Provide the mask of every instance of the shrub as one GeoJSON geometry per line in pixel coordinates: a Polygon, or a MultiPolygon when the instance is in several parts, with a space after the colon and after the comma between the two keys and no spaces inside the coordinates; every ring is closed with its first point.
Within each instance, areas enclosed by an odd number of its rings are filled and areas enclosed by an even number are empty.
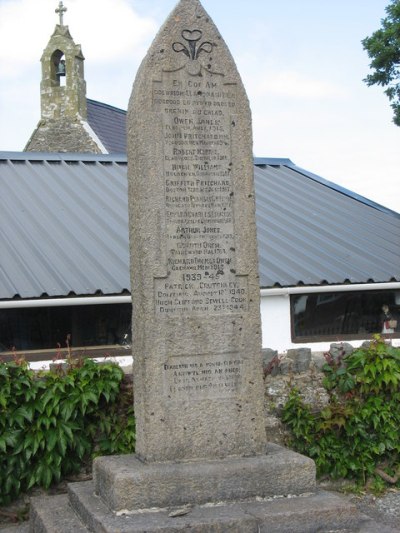
{"type": "Polygon", "coordinates": [[[59,370],[43,373],[38,377],[30,370],[25,362],[0,363],[0,504],[7,504],[21,493],[36,485],[47,488],[53,483],[70,474],[78,472],[86,461],[96,454],[125,453],[134,452],[134,423],[132,401],[128,394],[119,392],[124,372],[114,363],[98,364],[87,358],[79,364],[69,364],[66,372],[59,370]]]}
{"type": "Polygon", "coordinates": [[[321,410],[314,411],[303,401],[299,392],[293,389],[284,407],[282,419],[290,428],[292,435],[291,445],[298,451],[307,455],[315,460],[318,475],[326,474],[334,478],[352,478],[365,483],[370,478],[378,476],[385,481],[394,484],[398,482],[400,475],[400,350],[387,344],[377,335],[369,346],[358,349],[346,357],[335,361],[327,354],[327,363],[323,369],[325,373],[324,385],[329,394],[329,404],[321,410]]]}

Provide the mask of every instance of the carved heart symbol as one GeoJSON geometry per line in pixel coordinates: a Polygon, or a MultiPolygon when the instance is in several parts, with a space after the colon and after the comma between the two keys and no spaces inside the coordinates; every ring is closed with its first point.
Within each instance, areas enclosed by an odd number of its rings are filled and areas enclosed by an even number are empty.
{"type": "Polygon", "coordinates": [[[197,41],[201,39],[202,33],[200,30],[192,30],[194,31],[188,30],[183,30],[181,36],[187,41],[197,41]]]}

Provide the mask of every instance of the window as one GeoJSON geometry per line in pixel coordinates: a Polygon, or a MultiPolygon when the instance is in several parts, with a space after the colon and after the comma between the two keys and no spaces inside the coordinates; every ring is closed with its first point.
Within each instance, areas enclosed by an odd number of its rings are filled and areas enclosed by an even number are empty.
{"type": "Polygon", "coordinates": [[[400,291],[356,291],[352,292],[312,293],[291,296],[292,334],[292,342],[311,342],[321,340],[330,340],[363,339],[370,338],[372,334],[384,332],[384,322],[388,325],[382,309],[384,305],[388,306],[393,328],[389,329],[389,334],[396,337],[400,337],[400,291]]]}
{"type": "Polygon", "coordinates": [[[5,309],[0,309],[0,352],[14,349],[22,352],[36,350],[54,350],[54,355],[58,345],[65,349],[67,336],[71,339],[70,343],[72,347],[90,347],[124,345],[130,343],[131,329],[131,304],[104,304],[98,305],[5,309]]]}

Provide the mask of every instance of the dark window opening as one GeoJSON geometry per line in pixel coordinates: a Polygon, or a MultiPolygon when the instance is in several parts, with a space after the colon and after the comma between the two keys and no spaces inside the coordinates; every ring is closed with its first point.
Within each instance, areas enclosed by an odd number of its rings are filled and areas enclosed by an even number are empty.
{"type": "Polygon", "coordinates": [[[70,344],[73,348],[124,345],[130,344],[131,334],[131,304],[104,304],[98,305],[55,307],[0,309],[0,352],[13,350],[20,351],[46,350],[53,349],[55,355],[58,345],[65,349],[67,336],[70,336],[70,344]]]}
{"type": "Polygon", "coordinates": [[[400,291],[361,291],[347,292],[315,293],[296,295],[291,295],[292,337],[293,342],[299,342],[325,340],[366,339],[377,333],[385,334],[400,338],[400,291]]]}

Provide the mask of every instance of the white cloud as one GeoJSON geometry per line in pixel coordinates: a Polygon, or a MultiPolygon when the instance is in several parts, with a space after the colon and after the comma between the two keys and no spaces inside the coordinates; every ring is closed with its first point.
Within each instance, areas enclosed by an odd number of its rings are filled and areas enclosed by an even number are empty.
{"type": "Polygon", "coordinates": [[[0,51],[1,77],[10,77],[21,74],[23,68],[38,61],[42,51],[46,44],[43,40],[43,36],[46,35],[46,26],[48,36],[53,28],[46,23],[47,17],[42,17],[41,13],[48,10],[49,6],[46,0],[6,0],[0,3],[0,51]]]}
{"type": "Polygon", "coordinates": [[[293,70],[280,70],[274,69],[273,71],[264,73],[262,76],[256,75],[253,79],[251,85],[248,89],[257,97],[265,95],[278,95],[279,97],[295,99],[319,100],[345,98],[346,92],[343,87],[323,80],[304,76],[304,75],[293,70]]]}
{"type": "Polygon", "coordinates": [[[122,60],[128,54],[137,54],[144,40],[147,44],[148,39],[156,33],[158,26],[153,19],[146,17],[140,17],[130,6],[126,0],[68,0],[71,7],[71,27],[79,42],[84,42],[84,53],[94,62],[104,64],[115,59],[122,60]]]}
{"type": "MultiPolygon", "coordinates": [[[[124,56],[141,53],[143,43],[156,33],[157,23],[149,17],[139,17],[126,0],[70,0],[66,3],[67,11],[64,16],[64,23],[69,26],[74,42],[82,44],[83,51],[93,64],[100,63],[105,64],[115,59],[121,60],[124,56]]],[[[1,78],[9,78],[21,76],[25,67],[37,64],[58,20],[55,10],[57,3],[49,0],[0,0],[0,50],[1,78]]]]}

